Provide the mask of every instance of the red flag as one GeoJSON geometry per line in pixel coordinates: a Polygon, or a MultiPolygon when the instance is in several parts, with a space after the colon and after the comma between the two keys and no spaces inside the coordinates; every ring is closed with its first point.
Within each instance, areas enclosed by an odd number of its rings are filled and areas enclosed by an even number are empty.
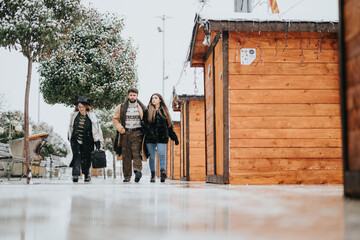
{"type": "Polygon", "coordinates": [[[275,0],[270,0],[270,4],[272,12],[273,13],[279,13],[279,9],[277,3],[277,1],[275,0]]]}

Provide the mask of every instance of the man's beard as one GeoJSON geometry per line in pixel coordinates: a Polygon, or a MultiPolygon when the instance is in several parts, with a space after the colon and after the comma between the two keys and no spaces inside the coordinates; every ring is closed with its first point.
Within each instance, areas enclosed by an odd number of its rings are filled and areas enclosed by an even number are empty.
{"type": "Polygon", "coordinates": [[[133,100],[129,99],[129,101],[132,103],[134,103],[138,100],[133,100]]]}

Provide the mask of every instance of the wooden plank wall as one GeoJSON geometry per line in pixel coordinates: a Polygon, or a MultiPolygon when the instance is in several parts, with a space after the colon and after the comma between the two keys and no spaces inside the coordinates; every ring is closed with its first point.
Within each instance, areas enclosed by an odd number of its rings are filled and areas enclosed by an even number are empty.
{"type": "Polygon", "coordinates": [[[171,148],[173,147],[174,143],[169,137],[169,141],[167,145],[166,156],[166,170],[167,178],[169,179],[171,178],[170,174],[171,175],[172,164],[171,159],[171,148]]]}
{"type": "Polygon", "coordinates": [[[286,33],[261,32],[260,38],[258,32],[230,32],[229,47],[229,84],[230,130],[230,184],[309,184],[342,183],[342,175],[341,128],[339,96],[338,47],[337,34],[329,33],[288,33],[286,38],[286,33]],[[240,64],[240,48],[257,48],[257,59],[249,66],[240,64]]]}
{"type": "Polygon", "coordinates": [[[224,142],[223,138],[224,130],[224,119],[223,100],[224,96],[223,91],[224,91],[223,80],[224,79],[223,72],[223,42],[221,38],[217,44],[216,44],[214,52],[214,60],[215,66],[214,75],[215,97],[215,132],[216,138],[215,144],[216,168],[216,175],[223,175],[224,170],[223,166],[224,160],[223,161],[224,147],[224,142]]]}
{"type": "MultiPolygon", "coordinates": [[[[172,179],[179,180],[180,178],[180,143],[179,145],[175,145],[174,143],[174,147],[171,149],[172,153],[171,152],[172,158],[172,179]]],[[[174,131],[178,137],[179,141],[180,142],[181,142],[180,127],[180,123],[178,122],[176,123],[174,123],[174,131]]]]}
{"type": "Polygon", "coordinates": [[[205,181],[206,176],[205,175],[205,131],[204,102],[200,100],[189,100],[189,154],[189,171],[190,181],[205,181]]]}
{"type": "Polygon", "coordinates": [[[346,45],[345,49],[346,51],[345,55],[346,57],[345,61],[346,71],[346,83],[347,87],[346,92],[348,134],[348,170],[353,171],[360,171],[360,119],[358,111],[360,95],[360,17],[359,13],[360,7],[360,1],[354,0],[345,0],[344,3],[344,40],[346,45]]]}
{"type": "Polygon", "coordinates": [[[186,146],[186,133],[185,129],[186,125],[186,104],[182,104],[181,107],[180,127],[181,136],[180,147],[181,151],[180,152],[180,178],[185,178],[186,176],[186,153],[187,155],[186,146]]]}
{"type": "Polygon", "coordinates": [[[160,162],[157,151],[156,152],[156,160],[154,161],[156,161],[155,165],[156,163],[156,169],[155,167],[156,175],[156,176],[160,178],[161,174],[160,176],[160,162]]]}
{"type": "Polygon", "coordinates": [[[206,153],[207,163],[206,170],[208,175],[215,175],[215,163],[214,156],[215,152],[214,137],[215,132],[214,131],[214,94],[213,71],[213,54],[210,54],[209,59],[205,62],[204,73],[205,71],[204,78],[205,105],[206,111],[206,147],[207,151],[206,153]]]}

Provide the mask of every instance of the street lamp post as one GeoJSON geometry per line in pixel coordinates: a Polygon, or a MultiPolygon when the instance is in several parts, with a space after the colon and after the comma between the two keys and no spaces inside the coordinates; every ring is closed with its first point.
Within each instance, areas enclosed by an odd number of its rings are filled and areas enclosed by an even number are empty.
{"type": "Polygon", "coordinates": [[[12,140],[12,120],[10,117],[9,128],[9,135],[8,139],[11,140],[12,140]]]}
{"type": "Polygon", "coordinates": [[[12,140],[12,136],[13,132],[12,128],[14,127],[15,132],[18,133],[22,131],[22,126],[18,123],[15,127],[12,123],[12,119],[10,119],[9,130],[9,140],[12,140]]]}
{"type": "Polygon", "coordinates": [[[167,18],[169,18],[168,16],[164,15],[160,17],[163,22],[163,26],[162,29],[159,27],[157,28],[159,32],[162,32],[163,34],[163,65],[162,88],[162,97],[165,99],[164,91],[165,87],[165,80],[169,77],[165,77],[165,22],[167,18]]]}
{"type": "Polygon", "coordinates": [[[15,125],[13,122],[14,120],[11,114],[9,116],[9,134],[8,139],[11,140],[12,140],[13,130],[14,127],[15,132],[18,133],[22,131],[23,130],[21,124],[20,125],[18,121],[15,121],[15,125]]]}

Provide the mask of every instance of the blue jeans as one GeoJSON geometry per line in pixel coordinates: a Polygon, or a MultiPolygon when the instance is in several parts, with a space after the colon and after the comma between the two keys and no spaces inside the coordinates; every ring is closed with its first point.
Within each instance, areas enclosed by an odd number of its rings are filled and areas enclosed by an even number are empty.
{"type": "Polygon", "coordinates": [[[147,148],[150,154],[149,163],[150,169],[151,171],[155,171],[155,164],[156,154],[156,150],[157,148],[160,164],[160,169],[166,169],[166,150],[167,144],[165,143],[147,143],[147,148]]]}

